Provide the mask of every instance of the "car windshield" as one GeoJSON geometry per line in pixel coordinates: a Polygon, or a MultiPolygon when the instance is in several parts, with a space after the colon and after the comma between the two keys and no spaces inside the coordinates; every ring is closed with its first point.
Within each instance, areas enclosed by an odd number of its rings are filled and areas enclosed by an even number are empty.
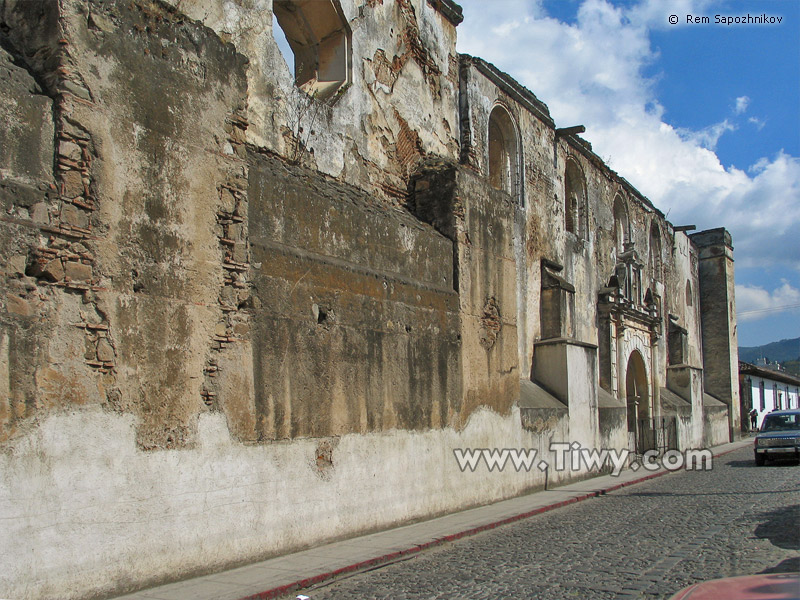
{"type": "Polygon", "coordinates": [[[768,415],[765,419],[762,427],[762,431],[771,431],[794,430],[800,429],[800,414],[790,414],[788,415],[768,415]]]}

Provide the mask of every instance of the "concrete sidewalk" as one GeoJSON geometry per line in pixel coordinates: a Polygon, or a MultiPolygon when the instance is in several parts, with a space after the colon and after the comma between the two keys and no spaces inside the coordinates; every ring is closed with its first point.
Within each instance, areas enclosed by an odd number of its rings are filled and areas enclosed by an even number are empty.
{"type": "MultiPolygon", "coordinates": [[[[121,597],[116,600],[263,600],[282,597],[324,581],[396,560],[435,546],[567,505],[594,497],[669,473],[663,467],[656,471],[626,470],[617,477],[604,475],[554,489],[530,494],[361,537],[349,539],[230,570],[145,590],[121,597]]],[[[719,456],[752,444],[752,439],[745,439],[713,448],[714,457],[719,456]]]]}

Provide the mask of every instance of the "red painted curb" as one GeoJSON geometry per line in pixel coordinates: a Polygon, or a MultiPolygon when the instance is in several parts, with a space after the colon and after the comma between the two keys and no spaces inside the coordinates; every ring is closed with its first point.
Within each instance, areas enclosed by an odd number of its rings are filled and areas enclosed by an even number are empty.
{"type": "MultiPolygon", "coordinates": [[[[243,598],[239,600],[270,600],[311,586],[344,574],[350,573],[389,562],[396,559],[412,555],[448,542],[467,537],[511,523],[591,498],[595,497],[668,474],[680,471],[663,470],[630,481],[586,493],[576,497],[505,518],[501,520],[442,537],[410,548],[389,553],[332,571],[320,574],[243,598]]],[[[714,458],[726,455],[741,448],[733,448],[713,455],[714,458]]]]}

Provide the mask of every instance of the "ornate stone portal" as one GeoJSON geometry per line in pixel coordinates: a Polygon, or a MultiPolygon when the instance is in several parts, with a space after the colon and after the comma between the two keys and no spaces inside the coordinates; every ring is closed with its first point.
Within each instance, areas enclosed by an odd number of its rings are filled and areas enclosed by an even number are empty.
{"type": "Polygon", "coordinates": [[[657,344],[662,332],[659,296],[649,288],[642,293],[642,272],[643,266],[633,242],[626,242],[607,286],[601,290],[598,301],[599,337],[599,385],[615,398],[624,400],[627,412],[627,428],[630,448],[636,448],[636,440],[641,439],[643,422],[660,415],[659,388],[657,377],[657,344]]]}

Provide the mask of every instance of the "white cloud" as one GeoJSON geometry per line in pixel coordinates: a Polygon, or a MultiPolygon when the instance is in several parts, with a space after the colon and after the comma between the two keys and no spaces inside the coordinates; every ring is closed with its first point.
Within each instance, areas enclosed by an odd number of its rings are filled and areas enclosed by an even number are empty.
{"type": "Polygon", "coordinates": [[[727,131],[734,131],[738,128],[727,120],[712,125],[698,131],[683,129],[677,130],[683,139],[693,143],[698,146],[711,150],[715,150],[721,136],[727,131]]]}
{"type": "Polygon", "coordinates": [[[742,322],[759,320],[768,317],[773,316],[777,313],[791,311],[800,313],[800,290],[793,287],[785,279],[781,281],[781,286],[771,292],[760,287],[748,285],[737,285],[735,290],[737,309],[737,320],[742,322]]]}
{"type": "Polygon", "coordinates": [[[737,115],[743,114],[747,109],[751,99],[747,96],[736,97],[735,103],[734,112],[737,115]]]}
{"type": "MultiPolygon", "coordinates": [[[[696,0],[644,0],[632,6],[616,7],[605,0],[583,0],[574,23],[567,24],[546,16],[538,2],[496,1],[488,12],[484,0],[460,0],[465,12],[465,21],[458,27],[459,51],[480,56],[518,79],[548,105],[558,127],[584,124],[596,154],[608,158],[610,165],[646,195],[676,224],[695,224],[701,230],[725,225],[733,234],[737,266],[764,267],[775,264],[800,269],[800,159],[778,150],[746,170],[723,166],[714,151],[720,136],[737,128],[735,123],[725,120],[698,131],[678,130],[663,121],[663,110],[651,81],[642,74],[644,68],[659,57],[650,42],[650,30],[665,27],[668,15],[701,14],[709,3],[696,0]],[[496,28],[503,36],[491,33],[496,28]]],[[[745,96],[736,99],[736,110],[745,111],[750,100],[745,96]]],[[[753,116],[748,122],[759,128],[764,124],[753,116]]]]}
{"type": "Polygon", "coordinates": [[[749,119],[748,117],[748,122],[752,124],[756,127],[758,131],[762,130],[766,124],[766,122],[756,117],[750,117],[749,119]]]}

